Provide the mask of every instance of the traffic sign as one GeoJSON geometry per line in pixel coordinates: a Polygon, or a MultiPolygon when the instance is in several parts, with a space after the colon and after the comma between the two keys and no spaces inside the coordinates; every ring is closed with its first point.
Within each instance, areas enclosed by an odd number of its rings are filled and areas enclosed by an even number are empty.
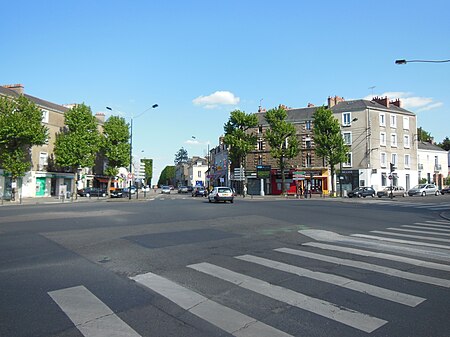
{"type": "Polygon", "coordinates": [[[394,176],[390,175],[387,177],[391,180],[394,178],[392,177],[394,176]]]}

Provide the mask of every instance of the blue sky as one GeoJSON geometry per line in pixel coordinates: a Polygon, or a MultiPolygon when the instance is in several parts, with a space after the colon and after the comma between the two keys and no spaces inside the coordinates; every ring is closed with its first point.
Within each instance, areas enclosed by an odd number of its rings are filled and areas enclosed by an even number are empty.
{"type": "Polygon", "coordinates": [[[297,108],[304,107],[309,103],[324,105],[328,96],[340,95],[347,99],[370,98],[372,94],[402,99],[405,108],[418,114],[418,124],[440,141],[449,135],[450,81],[450,63],[437,64],[411,63],[401,66],[393,64],[396,59],[450,59],[449,1],[299,1],[232,0],[226,1],[160,1],[72,0],[22,1],[2,2],[0,70],[0,84],[22,83],[28,94],[60,104],[85,102],[96,112],[112,113],[104,107],[109,106],[128,119],[135,115],[133,138],[135,156],[155,158],[155,176],[167,165],[173,164],[174,154],[182,147],[187,148],[189,156],[206,154],[207,147],[216,145],[231,111],[235,109],[256,112],[260,103],[267,109],[283,104],[297,108]],[[159,107],[140,114],[156,102],[159,107]]]}

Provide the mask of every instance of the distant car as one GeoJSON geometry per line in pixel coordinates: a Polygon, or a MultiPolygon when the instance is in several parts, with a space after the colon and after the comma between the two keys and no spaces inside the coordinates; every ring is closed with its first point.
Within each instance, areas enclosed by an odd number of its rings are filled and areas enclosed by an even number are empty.
{"type": "Polygon", "coordinates": [[[135,194],[137,190],[135,186],[131,186],[131,190],[129,187],[124,188],[122,191],[124,196],[129,196],[130,193],[131,195],[135,194]]]}
{"type": "Polygon", "coordinates": [[[376,193],[374,189],[371,187],[358,187],[348,193],[348,198],[357,197],[359,198],[364,197],[364,198],[368,196],[374,197],[376,193]]]}
{"type": "Polygon", "coordinates": [[[193,186],[187,186],[188,192],[192,192],[193,190],[193,186]]]}
{"type": "Polygon", "coordinates": [[[418,195],[422,196],[431,195],[439,195],[440,193],[436,185],[432,184],[419,184],[408,190],[408,195],[411,196],[418,195]]]}
{"type": "Polygon", "coordinates": [[[124,194],[122,189],[116,189],[110,192],[110,197],[113,198],[121,198],[125,195],[124,194]]]}
{"type": "Polygon", "coordinates": [[[171,190],[170,186],[167,186],[165,185],[161,187],[161,194],[170,194],[171,192],[171,190]]]}
{"type": "Polygon", "coordinates": [[[90,197],[94,196],[99,197],[105,197],[106,195],[106,191],[105,189],[97,188],[93,188],[95,187],[89,188],[90,187],[79,190],[78,190],[77,194],[83,197],[90,197]]]}
{"type": "Polygon", "coordinates": [[[174,186],[173,185],[169,185],[170,190],[174,190],[174,186]]]}
{"type": "Polygon", "coordinates": [[[203,187],[195,187],[192,192],[192,196],[194,197],[198,197],[199,196],[203,197],[207,195],[207,192],[205,188],[203,187]]]}
{"type": "Polygon", "coordinates": [[[208,200],[211,204],[212,201],[216,202],[225,201],[223,202],[230,201],[232,204],[234,201],[234,194],[232,189],[228,187],[215,187],[208,196],[208,200]]]}
{"type": "Polygon", "coordinates": [[[389,187],[385,187],[382,191],[378,191],[376,195],[380,198],[385,197],[394,197],[398,196],[405,197],[407,194],[407,192],[403,187],[399,186],[393,186],[392,189],[389,185],[389,187]]]}
{"type": "Polygon", "coordinates": [[[442,195],[446,194],[450,194],[450,186],[445,186],[447,187],[443,187],[440,192],[442,195]]]}
{"type": "Polygon", "coordinates": [[[178,189],[178,193],[188,193],[188,189],[187,186],[180,186],[178,189]]]}

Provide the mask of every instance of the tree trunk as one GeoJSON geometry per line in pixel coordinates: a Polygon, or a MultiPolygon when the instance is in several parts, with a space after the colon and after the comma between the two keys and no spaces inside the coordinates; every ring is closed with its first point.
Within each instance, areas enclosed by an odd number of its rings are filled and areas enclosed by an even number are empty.
{"type": "MultiPolygon", "coordinates": [[[[112,177],[110,177],[112,176],[108,177],[107,190],[107,196],[110,197],[110,191],[111,187],[112,177]]],[[[131,194],[131,191],[130,192],[131,194]]]]}
{"type": "Polygon", "coordinates": [[[281,172],[282,188],[282,195],[285,195],[286,193],[285,179],[284,168],[284,157],[282,156],[281,155],[279,164],[281,172]]]}
{"type": "Polygon", "coordinates": [[[331,196],[335,197],[335,189],[334,178],[335,172],[334,165],[330,165],[331,179],[331,187],[332,191],[331,192],[331,196]]]}

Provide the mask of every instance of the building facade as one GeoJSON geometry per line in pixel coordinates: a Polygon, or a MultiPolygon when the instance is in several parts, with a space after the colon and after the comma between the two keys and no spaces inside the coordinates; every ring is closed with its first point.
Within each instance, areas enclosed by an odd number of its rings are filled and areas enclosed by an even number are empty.
{"type": "Polygon", "coordinates": [[[449,152],[434,144],[427,142],[420,141],[418,144],[418,153],[417,157],[418,167],[418,178],[419,182],[424,181],[422,182],[432,183],[436,184],[440,190],[445,184],[445,179],[448,175],[448,168],[449,152]]]}

